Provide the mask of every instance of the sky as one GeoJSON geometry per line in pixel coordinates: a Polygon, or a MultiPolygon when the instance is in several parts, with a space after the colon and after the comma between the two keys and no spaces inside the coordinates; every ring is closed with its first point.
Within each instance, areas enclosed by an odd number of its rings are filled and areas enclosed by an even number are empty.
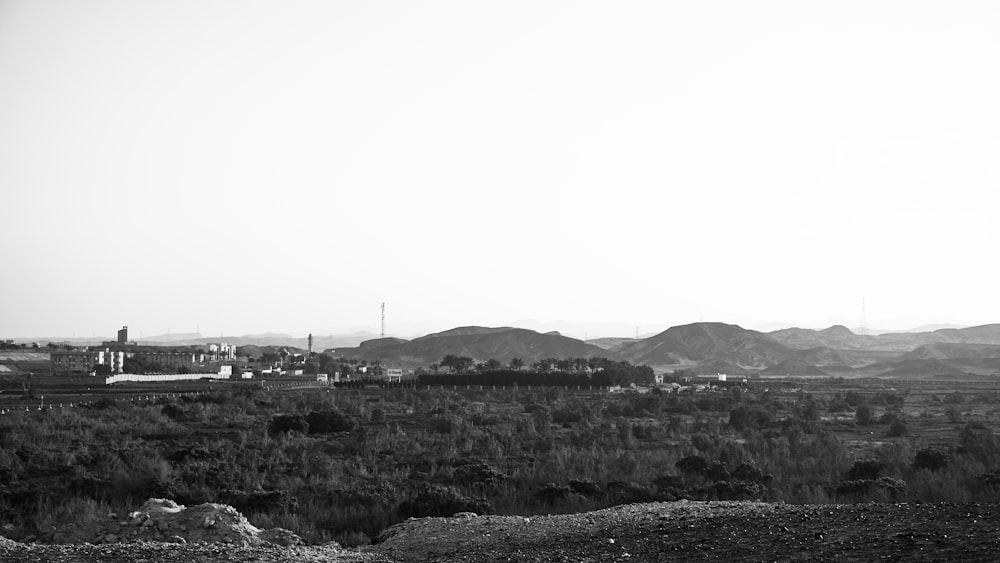
{"type": "Polygon", "coordinates": [[[1000,321],[996,295],[1000,233],[1000,4],[993,2],[847,1],[833,2],[339,1],[0,1],[0,337],[112,335],[122,324],[146,335],[191,332],[213,334],[380,332],[380,303],[386,303],[386,332],[395,336],[467,325],[528,325],[596,337],[651,332],[699,320],[755,325],[823,326],[838,323],[900,329],[926,323],[982,324],[1000,321]]]}

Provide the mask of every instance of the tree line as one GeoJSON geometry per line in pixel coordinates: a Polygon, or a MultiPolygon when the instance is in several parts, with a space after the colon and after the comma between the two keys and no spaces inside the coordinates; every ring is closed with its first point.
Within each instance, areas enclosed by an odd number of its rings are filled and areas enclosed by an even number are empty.
{"type": "Polygon", "coordinates": [[[417,370],[417,383],[421,385],[501,385],[580,386],[649,385],[655,382],[653,370],[647,366],[637,366],[625,361],[618,361],[601,358],[541,359],[526,366],[520,358],[513,358],[506,366],[494,358],[477,364],[471,358],[447,354],[440,363],[431,366],[432,372],[417,370]],[[450,373],[439,373],[441,367],[446,367],[450,373]]]}

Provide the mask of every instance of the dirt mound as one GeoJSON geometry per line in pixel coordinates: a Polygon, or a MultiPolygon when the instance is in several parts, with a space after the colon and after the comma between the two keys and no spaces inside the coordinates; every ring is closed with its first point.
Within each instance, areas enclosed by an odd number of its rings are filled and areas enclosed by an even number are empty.
{"type": "Polygon", "coordinates": [[[232,506],[214,503],[206,503],[188,508],[171,500],[150,498],[136,511],[121,519],[112,515],[105,521],[84,523],[57,530],[52,538],[55,543],[113,543],[139,541],[159,541],[182,544],[189,543],[222,543],[245,546],[268,544],[290,546],[302,544],[301,539],[290,531],[279,528],[263,530],[254,526],[232,506]]]}
{"type": "Polygon", "coordinates": [[[675,502],[626,505],[589,513],[536,516],[486,516],[475,518],[415,518],[384,531],[380,544],[367,548],[402,562],[468,562],[513,560],[531,562],[566,561],[600,562],[719,561],[863,561],[886,560],[927,561],[1000,561],[1000,542],[996,534],[1000,520],[1000,506],[981,504],[918,504],[800,505],[728,501],[698,502],[681,501],[675,502]]]}
{"type": "MultiPolygon", "coordinates": [[[[420,563],[502,561],[538,562],[563,561],[631,563],[673,561],[877,561],[1000,561],[1000,505],[971,503],[815,505],[791,505],[756,502],[681,502],[637,504],[578,514],[429,518],[413,519],[386,530],[379,544],[348,551],[334,545],[314,546],[237,545],[198,543],[183,545],[138,541],[100,545],[0,544],[0,561],[100,562],[107,563],[154,561],[161,563],[206,563],[259,561],[273,563],[420,563]]],[[[208,528],[241,521],[227,510],[204,510],[188,522],[208,528]],[[206,527],[206,518],[217,522],[206,527]]],[[[160,518],[180,518],[191,509],[163,504],[164,511],[150,510],[146,521],[158,522],[160,518]]]]}

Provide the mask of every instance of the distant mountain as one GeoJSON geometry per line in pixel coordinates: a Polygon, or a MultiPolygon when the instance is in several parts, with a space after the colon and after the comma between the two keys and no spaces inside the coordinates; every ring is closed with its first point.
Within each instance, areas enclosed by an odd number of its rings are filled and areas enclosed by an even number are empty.
{"type": "Polygon", "coordinates": [[[761,371],[761,375],[787,375],[804,376],[808,375],[821,376],[829,375],[825,371],[800,359],[791,358],[761,371]]]}
{"type": "Polygon", "coordinates": [[[823,347],[835,349],[861,349],[872,345],[874,337],[858,335],[843,325],[835,325],[822,330],[795,328],[783,329],[767,333],[769,337],[792,348],[801,349],[806,349],[818,347],[823,347]]]}
{"type": "Polygon", "coordinates": [[[928,324],[915,327],[903,332],[917,333],[922,332],[930,332],[943,329],[958,329],[967,328],[969,325],[962,325],[947,323],[939,323],[935,324],[928,324]]]}
{"type": "Polygon", "coordinates": [[[935,343],[923,345],[901,356],[899,361],[914,360],[941,360],[964,359],[1000,359],[1000,345],[990,344],[976,344],[964,343],[935,343]]]}
{"type": "Polygon", "coordinates": [[[977,343],[982,344],[995,344],[1000,345],[1000,324],[989,324],[985,325],[956,329],[950,328],[936,330],[929,334],[940,336],[945,342],[977,343]]]}
{"type": "Polygon", "coordinates": [[[938,343],[955,343],[1000,344],[1000,323],[980,326],[961,328],[947,328],[926,332],[898,332],[875,335],[857,335],[844,326],[837,325],[821,330],[794,328],[779,330],[766,334],[773,339],[793,348],[804,349],[822,346],[838,350],[881,350],[905,353],[925,344],[938,343]]]}
{"type": "MultiPolygon", "coordinates": [[[[202,345],[223,342],[239,347],[251,345],[258,346],[277,346],[294,347],[308,349],[308,335],[299,337],[283,333],[268,333],[237,336],[228,336],[204,337],[197,333],[182,335],[169,335],[169,339],[159,336],[140,339],[138,343],[148,345],[202,345]]],[[[328,335],[314,334],[313,347],[314,351],[330,348],[358,346],[362,342],[371,339],[377,335],[365,332],[345,335],[328,335]]]]}
{"type": "Polygon", "coordinates": [[[136,339],[133,334],[131,339],[133,339],[142,344],[191,344],[198,343],[205,338],[199,333],[173,333],[137,338],[136,339]]]}
{"type": "Polygon", "coordinates": [[[885,371],[880,371],[877,375],[880,377],[909,377],[926,376],[945,375],[958,376],[965,375],[966,371],[937,360],[904,360],[890,363],[885,371]]]}
{"type": "Polygon", "coordinates": [[[697,367],[709,370],[708,362],[723,362],[715,366],[727,366],[733,371],[747,372],[763,370],[790,360],[799,360],[801,355],[797,351],[759,332],[745,329],[736,325],[713,322],[703,322],[673,327],[659,334],[643,340],[623,345],[618,351],[619,355],[633,363],[664,367],[697,367]]]}
{"type": "Polygon", "coordinates": [[[484,361],[492,358],[505,363],[516,357],[527,363],[548,358],[603,357],[608,355],[606,350],[575,339],[555,334],[543,334],[525,329],[505,327],[496,328],[484,327],[461,327],[406,341],[389,342],[381,341],[368,341],[355,348],[338,349],[334,352],[352,359],[379,360],[384,363],[408,367],[427,366],[439,362],[448,354],[471,357],[477,361],[484,361]]]}
{"type": "Polygon", "coordinates": [[[607,337],[605,338],[598,338],[585,341],[587,343],[611,351],[618,351],[622,346],[640,341],[634,338],[622,337],[607,337]]]}

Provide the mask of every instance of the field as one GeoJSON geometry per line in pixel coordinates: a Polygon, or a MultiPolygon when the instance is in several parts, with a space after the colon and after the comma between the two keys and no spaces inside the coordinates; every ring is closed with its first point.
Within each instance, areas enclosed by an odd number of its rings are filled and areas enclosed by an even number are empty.
{"type": "Polygon", "coordinates": [[[858,380],[822,378],[753,380],[747,385],[697,392],[612,393],[576,388],[301,388],[219,383],[193,391],[160,386],[92,390],[82,407],[14,409],[0,418],[0,524],[7,536],[55,541],[66,523],[129,512],[149,497],[168,497],[185,504],[215,501],[234,505],[260,527],[286,527],[313,543],[335,540],[347,546],[375,542],[384,529],[411,516],[445,516],[460,512],[531,515],[580,512],[628,503],[679,500],[758,500],[805,504],[844,502],[997,502],[1000,498],[1000,381],[990,379],[858,380]]]}

